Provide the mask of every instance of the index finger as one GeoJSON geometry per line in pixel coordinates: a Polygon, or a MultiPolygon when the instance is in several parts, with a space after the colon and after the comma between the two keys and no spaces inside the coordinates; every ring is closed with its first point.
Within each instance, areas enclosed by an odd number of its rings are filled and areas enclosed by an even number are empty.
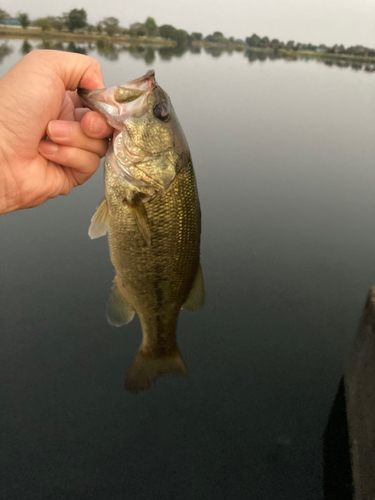
{"type": "Polygon", "coordinates": [[[85,55],[67,52],[50,50],[36,50],[31,52],[21,60],[22,65],[29,64],[32,66],[38,65],[38,67],[43,66],[52,69],[54,73],[58,76],[64,85],[66,90],[76,90],[79,86],[91,90],[99,89],[105,87],[99,62],[93,58],[85,55]]]}

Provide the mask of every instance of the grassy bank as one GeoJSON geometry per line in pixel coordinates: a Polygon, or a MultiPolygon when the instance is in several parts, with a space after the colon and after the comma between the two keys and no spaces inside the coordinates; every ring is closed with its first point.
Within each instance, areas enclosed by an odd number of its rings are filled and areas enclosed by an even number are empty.
{"type": "Polygon", "coordinates": [[[229,42],[215,42],[199,41],[195,41],[191,44],[195,47],[206,48],[215,48],[227,51],[240,51],[238,52],[244,51],[246,46],[242,44],[229,42]]]}
{"type": "MultiPolygon", "coordinates": [[[[375,64],[375,57],[371,57],[359,56],[347,54],[341,54],[322,52],[299,50],[290,50],[279,48],[281,49],[276,49],[281,55],[284,58],[288,60],[295,60],[299,58],[308,58],[320,60],[325,61],[337,61],[339,60],[349,62],[347,63],[353,62],[362,63],[375,64]]],[[[262,48],[248,47],[247,50],[257,53],[269,54],[270,55],[276,52],[273,48],[262,48]]]]}
{"type": "Polygon", "coordinates": [[[128,35],[110,37],[104,34],[88,33],[78,33],[52,30],[48,31],[43,31],[40,29],[29,28],[31,29],[13,28],[5,28],[0,28],[0,38],[7,39],[29,39],[50,40],[76,42],[92,42],[104,38],[109,40],[113,43],[131,44],[138,45],[150,45],[160,47],[172,47],[176,45],[175,41],[159,37],[152,37],[138,36],[132,37],[128,35]]]}
{"type": "MultiPolygon", "coordinates": [[[[371,57],[359,56],[348,54],[339,54],[322,52],[306,51],[295,51],[296,57],[306,57],[318,59],[323,60],[340,60],[350,62],[373,63],[375,63],[375,57],[371,57]]],[[[284,51],[289,54],[291,51],[284,51]]]]}

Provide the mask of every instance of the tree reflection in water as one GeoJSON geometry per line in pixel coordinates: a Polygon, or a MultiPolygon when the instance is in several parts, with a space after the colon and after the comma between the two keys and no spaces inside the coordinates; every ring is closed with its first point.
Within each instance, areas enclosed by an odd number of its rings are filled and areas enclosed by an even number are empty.
{"type": "MultiPolygon", "coordinates": [[[[84,54],[95,51],[100,55],[111,61],[116,61],[122,51],[126,51],[134,58],[143,60],[148,65],[152,65],[156,58],[156,52],[161,60],[169,61],[175,58],[179,58],[188,52],[192,54],[202,54],[202,47],[196,46],[192,46],[178,45],[174,47],[156,47],[148,45],[120,44],[114,44],[110,37],[103,36],[94,42],[83,43],[56,41],[45,39],[41,41],[32,43],[28,40],[24,40],[19,50],[21,54],[25,55],[35,49],[54,50],[58,50],[84,54]]],[[[245,58],[251,63],[259,61],[274,60],[278,60],[282,59],[289,62],[293,62],[301,59],[308,61],[312,60],[325,65],[329,67],[350,68],[356,71],[364,71],[368,73],[375,73],[375,62],[365,62],[348,58],[321,57],[317,58],[304,54],[282,53],[278,48],[268,51],[263,51],[253,50],[249,48],[244,51],[245,58]]],[[[211,46],[209,47],[204,47],[204,53],[208,54],[215,58],[218,58],[225,53],[229,54],[233,53],[233,50],[220,46],[211,46]]],[[[0,64],[9,55],[13,52],[11,42],[5,42],[0,44],[0,64]]]]}

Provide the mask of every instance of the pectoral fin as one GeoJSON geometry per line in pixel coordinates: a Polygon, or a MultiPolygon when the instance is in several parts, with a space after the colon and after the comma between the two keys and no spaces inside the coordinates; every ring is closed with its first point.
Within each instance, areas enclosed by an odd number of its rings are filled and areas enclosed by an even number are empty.
{"type": "Polygon", "coordinates": [[[145,207],[139,194],[134,192],[131,198],[126,200],[126,201],[130,211],[134,218],[138,226],[138,227],[146,242],[149,246],[151,243],[151,235],[147,213],[145,207]]]}
{"type": "Polygon", "coordinates": [[[108,230],[108,207],[107,202],[105,197],[104,197],[97,209],[91,220],[91,222],[88,233],[91,239],[95,239],[100,237],[106,235],[108,230]]]}
{"type": "Polygon", "coordinates": [[[120,292],[117,284],[114,280],[109,299],[107,305],[107,319],[110,324],[118,327],[124,325],[128,323],[133,319],[135,312],[134,308],[130,305],[120,292]]]}
{"type": "Polygon", "coordinates": [[[202,308],[204,304],[205,300],[205,294],[204,287],[203,276],[200,263],[191,289],[188,297],[183,307],[190,311],[196,311],[202,308]]]}

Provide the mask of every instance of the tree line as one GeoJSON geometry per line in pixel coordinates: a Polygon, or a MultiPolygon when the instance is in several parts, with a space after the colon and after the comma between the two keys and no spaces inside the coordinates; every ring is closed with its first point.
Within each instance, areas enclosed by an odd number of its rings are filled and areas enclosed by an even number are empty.
{"type": "Polygon", "coordinates": [[[331,54],[375,57],[375,50],[359,45],[346,48],[342,45],[327,46],[323,44],[317,45],[292,41],[285,42],[267,37],[261,37],[255,34],[243,40],[232,37],[227,38],[221,32],[217,31],[204,37],[202,33],[196,32],[191,33],[168,24],[158,26],[154,18],[148,17],[144,23],[134,23],[127,28],[121,26],[118,18],[112,16],[106,17],[95,25],[88,22],[88,17],[85,9],[74,9],[59,16],[51,16],[39,18],[32,21],[27,13],[23,12],[12,18],[6,11],[0,8],[0,24],[19,24],[25,29],[32,25],[40,28],[44,31],[55,30],[60,32],[64,31],[95,34],[112,36],[121,35],[136,37],[159,37],[175,41],[177,46],[182,47],[197,45],[207,45],[232,46],[241,50],[245,48],[251,50],[264,49],[275,51],[282,49],[292,52],[302,51],[319,52],[331,54]]]}
{"type": "Polygon", "coordinates": [[[345,54],[349,55],[371,57],[375,57],[375,50],[359,45],[353,46],[346,48],[342,45],[327,46],[323,44],[318,45],[296,42],[291,40],[285,43],[276,39],[270,40],[267,36],[261,37],[254,33],[251,37],[247,37],[245,41],[247,46],[254,49],[269,49],[275,51],[282,49],[290,51],[307,51],[341,55],[345,54]]]}
{"type": "Polygon", "coordinates": [[[25,29],[32,25],[40,28],[44,31],[56,30],[60,32],[64,31],[94,34],[107,34],[108,36],[125,35],[141,37],[159,37],[175,41],[178,46],[187,46],[193,44],[193,42],[238,43],[244,46],[244,42],[233,37],[227,38],[220,32],[215,32],[211,35],[203,36],[202,33],[196,32],[189,33],[185,30],[176,28],[172,25],[166,24],[158,26],[153,17],[148,17],[144,23],[137,22],[132,24],[128,28],[121,26],[118,18],[112,16],[106,17],[95,25],[88,22],[87,12],[83,9],[73,9],[69,12],[65,13],[60,16],[49,16],[31,20],[28,14],[24,12],[18,13],[16,17],[12,17],[5,11],[0,8],[0,24],[19,24],[25,29]]]}

